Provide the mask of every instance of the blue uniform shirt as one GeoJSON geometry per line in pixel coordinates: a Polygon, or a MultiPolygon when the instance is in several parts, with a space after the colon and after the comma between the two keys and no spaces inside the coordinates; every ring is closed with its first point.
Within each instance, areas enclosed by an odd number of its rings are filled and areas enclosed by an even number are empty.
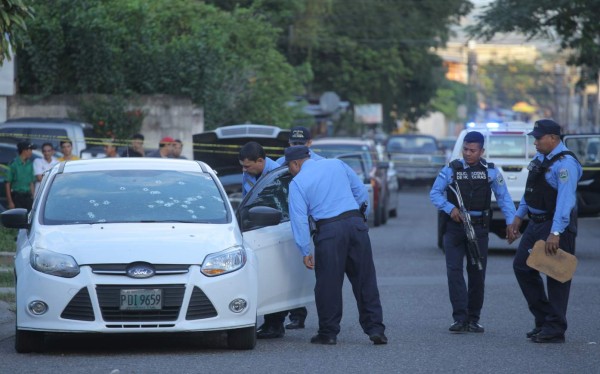
{"type": "MultiPolygon", "coordinates": [[[[545,177],[550,186],[558,191],[556,206],[551,232],[557,232],[562,233],[570,222],[570,212],[575,207],[576,201],[576,194],[577,184],[582,175],[582,166],[574,159],[568,155],[550,165],[549,172],[545,173],[545,177]]],[[[546,212],[530,207],[528,207],[523,196],[519,205],[516,215],[522,219],[529,212],[536,214],[542,214],[546,212]]],[[[551,159],[561,152],[569,150],[562,142],[553,150],[548,154],[547,158],[551,159]]],[[[545,156],[538,152],[534,158],[543,161],[545,156]]]]}
{"type": "Polygon", "coordinates": [[[310,235],[308,221],[308,216],[312,216],[317,221],[322,219],[331,218],[350,210],[357,210],[363,202],[368,202],[369,197],[366,187],[353,170],[342,161],[337,159],[324,159],[317,162],[309,158],[303,164],[300,171],[292,180],[289,187],[289,209],[292,230],[296,244],[304,257],[310,253],[310,235]]]}
{"type": "Polygon", "coordinates": [[[265,160],[265,166],[259,178],[249,174],[247,172],[243,172],[242,179],[242,196],[245,196],[252,188],[261,177],[267,174],[271,171],[281,166],[270,158],[266,157],[265,160]]]}
{"type": "MultiPolygon", "coordinates": [[[[325,158],[321,156],[309,149],[310,159],[312,159],[316,161],[324,159],[325,158]]],[[[276,160],[276,161],[279,165],[283,165],[283,164],[285,161],[285,157],[281,157],[276,160]]]]}
{"type": "MultiPolygon", "coordinates": [[[[501,172],[495,168],[488,168],[488,181],[503,214],[507,225],[513,223],[515,212],[515,207],[507,188],[501,172]]],[[[449,215],[455,206],[447,200],[445,193],[449,184],[453,183],[453,171],[451,167],[447,166],[441,170],[436,179],[430,192],[430,199],[435,206],[449,215]]],[[[468,169],[470,167],[461,159],[464,169],[468,169]]],[[[481,215],[481,212],[472,212],[473,216],[481,215]]]]}

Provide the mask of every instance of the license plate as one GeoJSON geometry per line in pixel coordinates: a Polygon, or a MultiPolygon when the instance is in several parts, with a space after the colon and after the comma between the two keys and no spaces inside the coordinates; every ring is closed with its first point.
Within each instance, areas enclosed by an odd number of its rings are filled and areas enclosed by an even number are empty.
{"type": "Polygon", "coordinates": [[[160,310],[162,307],[162,289],[121,289],[120,294],[120,310],[160,310]]]}

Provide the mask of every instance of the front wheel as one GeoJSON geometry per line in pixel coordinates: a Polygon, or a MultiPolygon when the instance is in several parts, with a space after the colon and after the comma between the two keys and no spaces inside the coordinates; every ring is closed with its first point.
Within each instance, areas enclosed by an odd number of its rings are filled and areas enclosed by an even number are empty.
{"type": "Polygon", "coordinates": [[[251,327],[229,330],[227,332],[227,344],[230,349],[241,350],[250,350],[254,348],[256,344],[256,326],[251,327]]]}

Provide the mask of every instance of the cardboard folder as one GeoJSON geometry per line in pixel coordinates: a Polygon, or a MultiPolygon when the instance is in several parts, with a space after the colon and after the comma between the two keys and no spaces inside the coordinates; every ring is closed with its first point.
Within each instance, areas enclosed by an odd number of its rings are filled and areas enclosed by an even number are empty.
{"type": "Polygon", "coordinates": [[[555,255],[547,255],[545,251],[545,240],[538,240],[534,245],[526,262],[528,266],[539,271],[560,282],[564,283],[572,279],[574,273],[577,265],[577,260],[575,256],[559,248],[555,255]]]}

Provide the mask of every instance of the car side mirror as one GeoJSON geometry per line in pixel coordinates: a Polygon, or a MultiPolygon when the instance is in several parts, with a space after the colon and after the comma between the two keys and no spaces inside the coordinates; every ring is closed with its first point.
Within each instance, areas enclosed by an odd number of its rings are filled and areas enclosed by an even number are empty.
{"type": "Polygon", "coordinates": [[[18,229],[25,229],[29,228],[28,217],[28,213],[27,209],[21,208],[16,208],[5,211],[0,215],[0,219],[4,227],[18,229]]]}
{"type": "Polygon", "coordinates": [[[248,212],[248,221],[251,226],[272,226],[276,225],[280,223],[282,218],[282,212],[274,208],[265,206],[257,206],[251,208],[248,212]]]}

